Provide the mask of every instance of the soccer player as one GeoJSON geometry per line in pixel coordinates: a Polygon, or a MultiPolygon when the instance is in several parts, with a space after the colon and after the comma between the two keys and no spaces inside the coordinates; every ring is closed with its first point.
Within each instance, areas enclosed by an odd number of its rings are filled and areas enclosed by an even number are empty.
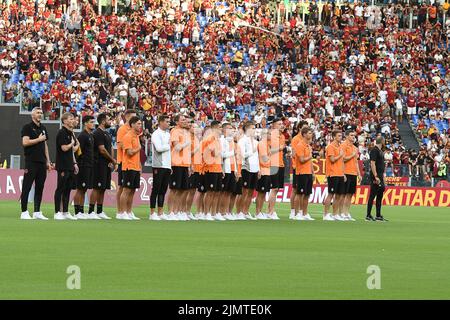
{"type": "Polygon", "coordinates": [[[21,219],[27,220],[34,219],[49,220],[41,213],[40,208],[43,191],[47,174],[47,170],[51,170],[53,166],[50,160],[47,143],[48,137],[48,132],[44,125],[41,124],[43,113],[41,108],[33,108],[31,115],[32,121],[24,126],[21,131],[22,141],[22,146],[24,147],[25,167],[24,174],[21,197],[21,219]],[[32,187],[33,181],[35,185],[34,200],[34,211],[32,217],[27,210],[29,193],[32,187]]]}
{"type": "Polygon", "coordinates": [[[205,219],[209,221],[215,220],[222,221],[226,220],[218,210],[219,204],[218,206],[219,201],[223,175],[222,166],[222,153],[220,141],[220,123],[217,121],[212,121],[208,136],[204,140],[202,144],[204,165],[204,184],[206,191],[205,198],[204,198],[206,217],[205,219]]]}
{"type": "Polygon", "coordinates": [[[200,175],[203,169],[202,153],[200,140],[202,137],[202,131],[200,127],[192,119],[190,128],[191,142],[191,171],[192,173],[189,178],[189,187],[188,194],[186,202],[186,212],[189,213],[188,217],[192,220],[199,220],[198,216],[200,213],[198,206],[197,209],[197,213],[195,216],[191,211],[195,195],[200,182],[200,175]]]}
{"type": "Polygon", "coordinates": [[[323,220],[328,221],[333,221],[335,220],[344,221],[339,212],[345,191],[344,160],[343,162],[344,152],[341,145],[342,139],[342,132],[335,129],[332,133],[333,140],[326,148],[326,172],[328,183],[328,194],[324,202],[324,213],[323,220]],[[331,215],[329,211],[332,199],[333,201],[333,215],[331,215]]]}
{"type": "Polygon", "coordinates": [[[301,138],[296,145],[295,156],[296,160],[297,188],[297,201],[299,201],[300,211],[295,220],[315,220],[309,215],[308,211],[309,197],[312,194],[313,180],[314,182],[312,159],[313,158],[311,145],[313,133],[311,127],[303,126],[300,132],[301,138]]]}
{"type": "Polygon", "coordinates": [[[203,142],[208,136],[210,133],[210,127],[206,126],[203,132],[202,138],[200,142],[200,149],[198,152],[199,156],[195,157],[195,164],[196,166],[198,161],[199,177],[198,186],[197,190],[199,195],[197,201],[197,212],[196,218],[199,220],[206,220],[205,202],[204,199],[206,194],[205,177],[205,163],[203,157],[203,153],[204,149],[203,142]]]}
{"type": "Polygon", "coordinates": [[[121,213],[126,209],[120,207],[121,201],[120,201],[123,188],[122,160],[123,154],[123,145],[122,140],[125,135],[132,129],[129,124],[129,120],[136,115],[136,111],[131,109],[127,109],[124,113],[125,123],[121,126],[119,128],[117,132],[117,155],[116,157],[118,165],[118,170],[117,168],[118,176],[118,187],[116,196],[117,206],[117,212],[121,213]]]}
{"type": "Polygon", "coordinates": [[[242,129],[237,130],[234,128],[233,138],[235,146],[236,172],[235,170],[236,181],[230,197],[230,200],[228,212],[232,215],[234,220],[246,220],[245,216],[242,212],[241,205],[242,185],[243,185],[241,173],[242,171],[242,152],[240,147],[238,144],[239,139],[242,137],[243,133],[242,129]],[[236,205],[236,211],[234,214],[233,210],[236,205]]]}
{"type": "Polygon", "coordinates": [[[271,138],[271,134],[269,134],[265,128],[261,133],[261,139],[258,144],[258,148],[259,162],[260,170],[258,174],[258,180],[256,186],[257,195],[256,200],[256,208],[255,215],[257,219],[264,220],[270,219],[266,214],[261,211],[263,207],[266,194],[270,190],[271,186],[271,159],[270,154],[271,138]]]}
{"type": "Polygon", "coordinates": [[[91,219],[104,219],[108,220],[110,219],[103,210],[104,195],[106,190],[111,189],[111,171],[117,169],[117,163],[113,156],[112,149],[112,138],[110,134],[106,129],[110,128],[111,124],[111,120],[109,115],[102,113],[97,116],[98,127],[93,134],[94,140],[94,167],[93,190],[90,197],[89,206],[89,215],[91,219]],[[95,204],[97,207],[97,213],[94,212],[95,204]]]}
{"type": "Polygon", "coordinates": [[[255,189],[258,178],[259,166],[259,160],[257,144],[255,137],[255,126],[253,122],[249,121],[243,125],[244,135],[239,141],[239,145],[241,149],[243,161],[242,172],[243,190],[241,208],[246,219],[256,220],[249,212],[250,205],[252,200],[253,193],[255,189]]]}
{"type": "Polygon", "coordinates": [[[366,221],[379,221],[384,222],[389,220],[384,218],[381,214],[382,200],[385,189],[384,175],[385,165],[384,154],[382,150],[385,143],[384,137],[380,136],[376,138],[376,142],[375,147],[371,149],[370,154],[370,174],[371,180],[370,189],[370,193],[367,206],[367,212],[366,221]],[[374,219],[371,213],[373,202],[376,197],[376,218],[374,219]]]}
{"type": "Polygon", "coordinates": [[[296,153],[298,143],[301,141],[301,135],[299,131],[301,127],[299,122],[296,127],[293,131],[293,137],[291,141],[291,161],[293,170],[292,179],[292,189],[290,201],[291,207],[291,212],[288,219],[295,220],[298,211],[299,213],[300,207],[298,206],[297,184],[298,177],[296,173],[296,166],[297,162],[296,153]]]}
{"type": "Polygon", "coordinates": [[[236,180],[236,176],[235,172],[237,171],[236,154],[236,148],[234,140],[234,130],[230,123],[224,123],[222,126],[222,131],[223,135],[221,136],[220,141],[222,153],[222,169],[224,174],[223,177],[219,205],[219,212],[223,213],[225,219],[230,220],[235,220],[235,218],[230,210],[230,204],[232,193],[235,188],[236,180]]]}
{"type": "Polygon", "coordinates": [[[271,125],[270,136],[271,145],[270,146],[270,158],[271,166],[270,170],[271,178],[271,184],[272,188],[270,192],[269,198],[268,209],[268,218],[275,220],[279,220],[278,216],[274,209],[277,195],[279,190],[284,188],[284,179],[285,169],[283,157],[283,152],[286,146],[285,138],[282,132],[283,128],[283,124],[282,119],[278,118],[273,120],[271,125]]]}
{"type": "Polygon", "coordinates": [[[344,154],[344,173],[346,177],[345,190],[345,196],[342,204],[341,215],[347,220],[352,221],[356,221],[352,217],[350,213],[350,209],[352,197],[356,192],[357,182],[357,178],[361,179],[361,176],[358,163],[359,154],[358,149],[354,144],[356,140],[356,135],[354,130],[350,130],[346,132],[346,139],[343,144],[344,154]]]}
{"type": "Polygon", "coordinates": [[[121,196],[121,207],[124,211],[116,216],[117,219],[126,220],[141,220],[137,217],[133,214],[132,208],[133,200],[135,192],[140,186],[140,176],[141,168],[140,155],[141,145],[139,137],[142,130],[142,122],[138,116],[134,116],[128,121],[131,129],[122,139],[123,156],[122,159],[123,181],[123,190],[121,196]]]}
{"type": "Polygon", "coordinates": [[[79,172],[76,176],[76,192],[73,200],[75,213],[76,218],[82,220],[91,218],[89,215],[84,213],[84,202],[86,193],[88,189],[92,189],[93,185],[94,147],[93,131],[95,128],[95,121],[94,117],[89,115],[82,118],[83,126],[83,131],[79,134],[77,138],[80,144],[80,149],[79,147],[77,161],[79,168],[79,172]]]}
{"type": "Polygon", "coordinates": [[[69,209],[70,193],[75,177],[79,170],[78,166],[76,162],[74,153],[78,150],[79,144],[73,133],[74,117],[73,113],[66,112],[61,117],[62,127],[58,132],[56,138],[56,168],[58,177],[57,180],[57,187],[54,194],[55,210],[54,220],[77,220],[77,218],[69,213],[69,209]]]}
{"type": "Polygon", "coordinates": [[[158,119],[158,129],[153,133],[151,138],[152,148],[152,160],[153,182],[152,190],[150,198],[150,220],[154,220],[156,221],[168,219],[167,215],[163,213],[164,203],[171,172],[170,134],[168,130],[170,125],[169,117],[166,115],[161,115],[158,119]],[[156,203],[158,203],[158,213],[155,212],[156,203]]]}
{"type": "Polygon", "coordinates": [[[170,180],[169,209],[170,208],[169,220],[176,220],[185,221],[189,220],[188,216],[183,210],[185,207],[185,203],[187,196],[189,177],[189,172],[191,160],[191,142],[189,130],[189,123],[184,115],[179,114],[174,117],[174,119],[176,126],[170,133],[171,151],[172,173],[170,180]]]}

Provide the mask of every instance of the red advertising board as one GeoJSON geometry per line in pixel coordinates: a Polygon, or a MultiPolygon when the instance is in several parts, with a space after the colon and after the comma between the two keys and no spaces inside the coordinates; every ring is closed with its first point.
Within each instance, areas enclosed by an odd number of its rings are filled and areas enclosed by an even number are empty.
{"type": "MultiPolygon", "coordinates": [[[[383,201],[384,205],[405,206],[450,207],[450,188],[424,188],[389,186],[384,195],[383,201]]],[[[21,191],[23,176],[23,170],[5,169],[0,171],[0,200],[14,200],[18,201],[21,191]]],[[[140,188],[136,193],[134,201],[135,205],[144,205],[149,204],[149,197],[151,192],[152,178],[151,174],[142,174],[140,188]]],[[[43,201],[49,203],[53,203],[53,197],[56,186],[56,172],[53,171],[48,174],[44,190],[43,201]]],[[[311,203],[322,203],[328,193],[326,185],[315,185],[312,194],[309,199],[311,203]]],[[[367,204],[370,190],[368,186],[358,186],[357,190],[352,202],[355,204],[367,204]]],[[[114,172],[113,177],[112,190],[108,190],[105,196],[105,205],[110,206],[116,206],[115,197],[117,176],[114,172]]],[[[292,189],[291,184],[286,184],[283,190],[278,193],[277,202],[289,202],[292,189]]]]}

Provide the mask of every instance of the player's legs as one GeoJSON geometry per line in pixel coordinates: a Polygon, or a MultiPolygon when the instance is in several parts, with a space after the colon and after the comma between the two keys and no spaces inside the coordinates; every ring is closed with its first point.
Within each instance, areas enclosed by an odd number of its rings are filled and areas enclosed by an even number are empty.
{"type": "Polygon", "coordinates": [[[194,187],[193,189],[189,189],[187,193],[186,206],[186,212],[188,213],[192,212],[193,201],[195,196],[196,190],[194,187]]]}
{"type": "Polygon", "coordinates": [[[276,199],[279,189],[277,188],[273,189],[272,188],[269,195],[268,208],[268,213],[271,214],[274,212],[275,202],[276,204],[276,199]]]}
{"type": "Polygon", "coordinates": [[[265,192],[259,192],[257,193],[256,202],[256,215],[262,213],[262,209],[264,204],[265,192]]]}
{"type": "Polygon", "coordinates": [[[124,211],[122,205],[121,196],[122,198],[123,189],[125,189],[121,186],[119,186],[117,190],[116,196],[117,210],[118,213],[122,213],[124,211]]]}
{"type": "Polygon", "coordinates": [[[198,198],[196,203],[197,207],[197,214],[204,214],[206,212],[205,207],[204,200],[205,202],[205,193],[201,192],[199,192],[198,198]]]}

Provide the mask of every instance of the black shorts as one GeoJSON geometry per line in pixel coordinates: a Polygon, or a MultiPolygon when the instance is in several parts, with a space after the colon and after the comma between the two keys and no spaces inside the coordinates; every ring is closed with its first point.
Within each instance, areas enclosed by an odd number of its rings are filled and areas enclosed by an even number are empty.
{"type": "Polygon", "coordinates": [[[227,173],[225,174],[223,179],[222,180],[221,191],[228,192],[233,192],[235,188],[236,180],[234,172],[230,173],[227,173]]]}
{"type": "Polygon", "coordinates": [[[205,176],[204,181],[204,186],[206,191],[221,191],[222,181],[222,173],[205,172],[205,176]]]}
{"type": "Polygon", "coordinates": [[[263,175],[257,182],[256,189],[257,192],[269,192],[271,188],[271,176],[267,175],[263,175]]]}
{"type": "Polygon", "coordinates": [[[123,186],[124,188],[133,189],[139,189],[140,187],[140,173],[139,171],[131,170],[125,170],[127,171],[123,171],[123,186]]]}
{"type": "Polygon", "coordinates": [[[347,175],[346,173],[346,177],[347,179],[345,183],[345,194],[352,194],[352,195],[356,193],[357,180],[357,176],[355,175],[347,175]]]}
{"type": "Polygon", "coordinates": [[[203,174],[199,174],[199,178],[197,179],[199,179],[198,184],[197,191],[201,193],[205,193],[206,192],[205,181],[205,175],[203,174]]]}
{"type": "Polygon", "coordinates": [[[328,184],[328,193],[332,194],[336,194],[341,195],[345,194],[345,186],[344,177],[339,176],[335,176],[333,177],[329,177],[327,178],[328,184]]]}
{"type": "Polygon", "coordinates": [[[118,175],[118,186],[122,186],[123,184],[123,179],[122,164],[120,163],[119,162],[117,171],[118,175]]]}
{"type": "Polygon", "coordinates": [[[258,178],[258,173],[252,173],[246,170],[242,170],[242,174],[243,188],[255,190],[258,178]]]}
{"type": "Polygon", "coordinates": [[[106,164],[98,163],[93,169],[94,173],[93,174],[93,189],[103,190],[110,189],[111,189],[111,170],[106,164]]]}
{"type": "Polygon", "coordinates": [[[312,194],[313,181],[312,174],[300,174],[302,175],[297,175],[297,193],[300,194],[304,195],[308,195],[312,194]]]}
{"type": "Polygon", "coordinates": [[[233,192],[232,190],[233,195],[242,195],[242,191],[243,183],[242,178],[239,178],[236,182],[234,186],[233,192]]]}
{"type": "Polygon", "coordinates": [[[197,172],[195,172],[189,176],[188,185],[188,189],[197,189],[199,185],[200,179],[200,174],[197,172]]]}
{"type": "Polygon", "coordinates": [[[91,167],[80,167],[79,170],[78,174],[76,176],[76,189],[81,190],[85,190],[94,188],[93,187],[93,168],[91,167]]]}
{"type": "Polygon", "coordinates": [[[173,167],[172,168],[172,174],[170,180],[170,189],[181,190],[187,190],[189,187],[189,171],[188,167],[183,167],[175,166],[173,167]]]}
{"type": "Polygon", "coordinates": [[[270,171],[271,173],[270,177],[271,183],[271,188],[273,189],[277,189],[284,188],[284,180],[285,168],[283,167],[271,167],[270,171]]]}

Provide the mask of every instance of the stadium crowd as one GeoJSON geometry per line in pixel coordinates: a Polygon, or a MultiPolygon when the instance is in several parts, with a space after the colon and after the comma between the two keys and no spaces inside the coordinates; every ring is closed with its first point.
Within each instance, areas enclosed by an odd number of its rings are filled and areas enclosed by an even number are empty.
{"type": "Polygon", "coordinates": [[[126,15],[99,15],[95,1],[73,2],[54,0],[21,0],[8,6],[4,3],[0,5],[0,80],[4,85],[5,102],[16,100],[17,93],[22,89],[24,106],[30,110],[41,102],[46,119],[58,119],[62,111],[70,111],[84,116],[107,112],[114,114],[113,129],[123,122],[123,112],[130,107],[140,111],[148,138],[154,129],[156,117],[162,113],[170,115],[180,112],[189,115],[203,127],[212,120],[236,122],[252,119],[261,130],[275,117],[284,118],[285,136],[289,142],[296,121],[305,120],[314,131],[313,153],[315,157],[324,157],[324,147],[330,143],[332,129],[355,129],[362,161],[367,160],[371,142],[380,132],[387,140],[387,175],[422,175],[425,179],[448,176],[450,162],[449,150],[450,84],[448,41],[450,34],[450,21],[443,21],[449,4],[404,3],[399,1],[382,6],[373,6],[361,2],[337,4],[324,1],[320,16],[317,3],[313,3],[305,10],[299,5],[292,7],[287,20],[283,6],[278,13],[259,1],[243,0],[216,2],[209,0],[146,0],[129,8],[126,15]],[[420,153],[406,149],[398,132],[398,122],[403,120],[405,114],[411,122],[421,143],[420,153]]]}

